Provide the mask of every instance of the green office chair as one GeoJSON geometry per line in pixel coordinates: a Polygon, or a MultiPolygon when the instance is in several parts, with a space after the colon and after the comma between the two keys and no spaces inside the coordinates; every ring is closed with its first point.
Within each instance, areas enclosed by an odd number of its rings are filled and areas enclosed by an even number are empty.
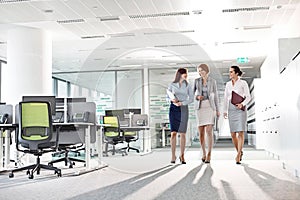
{"type": "Polygon", "coordinates": [[[41,169],[53,170],[55,174],[59,177],[61,176],[61,170],[55,167],[46,165],[40,163],[40,158],[44,153],[51,152],[55,151],[57,147],[58,135],[56,133],[56,139],[52,138],[53,133],[52,120],[50,106],[50,102],[19,102],[19,112],[18,129],[16,139],[16,144],[17,150],[25,153],[29,153],[37,156],[37,160],[35,164],[11,170],[9,174],[10,178],[14,177],[14,172],[28,169],[27,170],[27,175],[29,175],[29,179],[33,179],[35,171],[39,175],[41,169]]]}
{"type": "Polygon", "coordinates": [[[108,152],[112,152],[112,156],[113,155],[116,153],[120,153],[123,155],[121,156],[127,155],[127,154],[126,150],[122,149],[116,149],[116,147],[115,146],[120,143],[123,143],[124,141],[123,131],[120,129],[119,118],[116,116],[104,116],[103,119],[103,123],[107,125],[108,126],[104,126],[104,137],[105,149],[104,156],[108,156],[108,152]],[[109,150],[108,151],[108,146],[109,144],[113,145],[113,148],[109,150]]]}
{"type": "Polygon", "coordinates": [[[139,139],[138,134],[138,132],[136,131],[125,131],[124,134],[124,138],[127,143],[127,147],[121,148],[128,151],[128,153],[130,149],[133,150],[134,150],[138,153],[139,153],[139,149],[135,148],[130,146],[130,142],[133,142],[139,139]]]}

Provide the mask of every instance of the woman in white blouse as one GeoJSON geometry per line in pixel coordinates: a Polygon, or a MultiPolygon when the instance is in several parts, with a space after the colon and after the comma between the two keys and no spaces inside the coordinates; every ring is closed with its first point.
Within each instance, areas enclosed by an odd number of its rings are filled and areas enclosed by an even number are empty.
{"type": "Polygon", "coordinates": [[[238,66],[231,66],[229,71],[230,81],[226,83],[225,91],[224,96],[224,118],[228,118],[232,141],[237,151],[236,164],[241,164],[240,161],[242,160],[243,152],[242,150],[244,142],[244,132],[246,131],[247,109],[244,107],[250,102],[251,98],[248,85],[246,81],[240,79],[242,72],[238,66]],[[233,91],[245,99],[241,102],[234,105],[231,103],[232,93],[233,91]]]}

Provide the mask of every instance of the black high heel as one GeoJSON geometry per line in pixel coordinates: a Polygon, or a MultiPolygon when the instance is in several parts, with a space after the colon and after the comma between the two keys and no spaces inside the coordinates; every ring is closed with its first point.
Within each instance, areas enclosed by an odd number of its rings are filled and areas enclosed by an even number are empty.
{"type": "Polygon", "coordinates": [[[205,163],[206,157],[207,156],[205,156],[201,158],[202,162],[205,163]]]}
{"type": "Polygon", "coordinates": [[[179,157],[181,164],[186,164],[185,159],[184,161],[183,156],[181,156],[179,157]]]}
{"type": "Polygon", "coordinates": [[[175,160],[171,160],[171,164],[175,164],[176,160],[176,156],[175,155],[175,160]]]}
{"type": "Polygon", "coordinates": [[[243,151],[241,151],[240,161],[242,161],[243,151]]]}
{"type": "Polygon", "coordinates": [[[242,163],[240,162],[241,160],[241,156],[239,156],[239,153],[236,158],[236,164],[239,165],[242,163]]]}
{"type": "Polygon", "coordinates": [[[210,163],[211,155],[211,153],[208,153],[207,157],[206,155],[207,160],[206,158],[205,163],[208,163],[206,164],[210,163]]]}

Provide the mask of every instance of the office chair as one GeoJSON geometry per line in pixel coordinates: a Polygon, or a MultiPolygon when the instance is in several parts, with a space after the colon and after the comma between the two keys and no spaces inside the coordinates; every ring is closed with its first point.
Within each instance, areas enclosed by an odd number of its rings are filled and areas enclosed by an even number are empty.
{"type": "Polygon", "coordinates": [[[126,150],[122,149],[116,149],[116,147],[115,146],[120,143],[123,143],[124,141],[123,131],[120,129],[119,118],[116,116],[104,116],[103,119],[103,123],[108,126],[104,126],[104,137],[105,149],[104,156],[108,156],[108,152],[112,152],[112,155],[115,155],[115,153],[120,153],[123,155],[121,156],[127,155],[127,154],[126,150]],[[108,146],[109,144],[113,145],[113,148],[109,150],[108,151],[108,146]]]}
{"type": "Polygon", "coordinates": [[[135,148],[130,146],[130,142],[133,142],[139,139],[138,134],[138,132],[136,131],[125,131],[124,133],[124,137],[126,144],[127,142],[127,147],[125,147],[121,148],[125,150],[126,151],[127,149],[128,153],[130,149],[133,150],[134,150],[138,153],[139,153],[139,149],[135,148]]]}
{"type": "Polygon", "coordinates": [[[83,137],[78,136],[81,134],[84,135],[83,130],[78,130],[73,126],[74,127],[71,126],[66,129],[63,127],[57,127],[55,128],[59,129],[60,139],[58,143],[58,148],[59,152],[54,153],[53,156],[58,155],[58,156],[65,155],[61,158],[60,158],[53,160],[48,163],[49,166],[53,166],[54,163],[63,162],[64,162],[66,167],[69,163],[69,168],[73,168],[73,165],[75,165],[75,162],[80,162],[85,163],[85,160],[77,158],[72,157],[71,158],[69,153],[71,152],[75,153],[75,156],[80,156],[80,150],[84,150],[84,148],[80,149],[79,148],[83,146],[84,146],[82,139],[83,137]],[[62,142],[63,138],[65,139],[63,140],[68,140],[68,142],[62,142]]]}
{"type": "Polygon", "coordinates": [[[29,175],[29,179],[34,179],[34,173],[40,174],[40,169],[53,170],[56,175],[61,178],[61,170],[55,167],[46,165],[40,163],[40,158],[44,153],[51,152],[55,151],[57,147],[57,137],[53,141],[53,133],[52,120],[50,106],[49,102],[39,102],[35,101],[33,102],[19,102],[19,116],[18,127],[16,142],[16,146],[17,150],[25,153],[29,153],[37,156],[36,164],[34,164],[27,166],[11,170],[9,174],[10,178],[14,177],[14,172],[28,169],[27,170],[27,175],[29,175]]]}

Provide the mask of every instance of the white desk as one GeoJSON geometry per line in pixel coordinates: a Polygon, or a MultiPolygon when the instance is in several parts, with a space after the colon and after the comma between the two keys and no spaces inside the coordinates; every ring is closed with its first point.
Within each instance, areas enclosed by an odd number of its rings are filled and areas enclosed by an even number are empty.
{"type": "MultiPolygon", "coordinates": [[[[97,126],[93,123],[75,122],[69,122],[67,123],[53,123],[53,126],[59,127],[60,126],[73,126],[79,128],[85,128],[86,132],[85,130],[85,163],[86,167],[85,172],[95,169],[99,169],[106,166],[101,166],[101,157],[103,155],[98,153],[98,164],[96,167],[92,168],[90,162],[90,154],[91,154],[90,150],[91,146],[90,138],[91,130],[90,132],[91,126],[97,126]]],[[[97,149],[102,149],[102,139],[99,134],[95,133],[98,135],[96,135],[97,149]]],[[[80,173],[79,171],[78,174],[80,173]]],[[[58,134],[60,134],[59,132],[58,134]]],[[[99,150],[98,151],[99,153],[99,150]]]]}
{"type": "Polygon", "coordinates": [[[170,131],[170,128],[164,127],[163,126],[161,130],[162,132],[162,147],[165,147],[166,145],[166,131],[170,131]]]}
{"type": "Polygon", "coordinates": [[[0,124],[0,159],[1,163],[0,166],[0,170],[4,170],[8,169],[8,167],[10,163],[10,140],[11,130],[15,131],[14,130],[16,129],[17,125],[13,124],[0,124]],[[6,133],[4,139],[5,144],[5,148],[2,147],[4,146],[3,139],[3,134],[6,130],[6,133]],[[4,157],[4,167],[3,164],[3,149],[5,154],[4,157]]]}

